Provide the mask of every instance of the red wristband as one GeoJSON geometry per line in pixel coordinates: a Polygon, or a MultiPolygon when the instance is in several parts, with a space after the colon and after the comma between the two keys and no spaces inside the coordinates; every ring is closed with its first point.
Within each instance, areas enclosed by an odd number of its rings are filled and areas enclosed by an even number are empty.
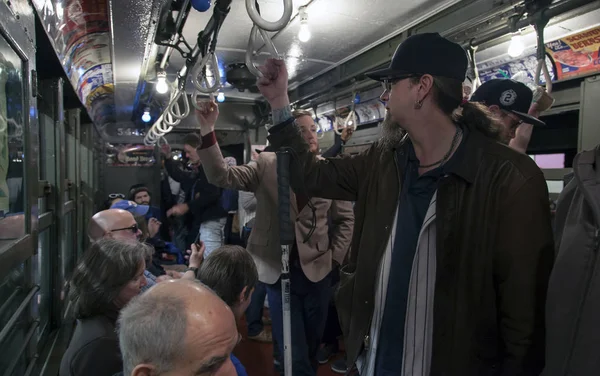
{"type": "Polygon", "coordinates": [[[214,131],[211,132],[202,137],[201,142],[200,150],[206,149],[216,144],[217,140],[216,135],[214,131]]]}

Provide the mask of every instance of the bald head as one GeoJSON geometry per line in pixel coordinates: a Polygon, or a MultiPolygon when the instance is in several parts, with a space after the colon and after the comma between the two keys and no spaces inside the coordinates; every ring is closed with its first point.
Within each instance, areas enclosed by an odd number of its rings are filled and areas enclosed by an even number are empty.
{"type": "Polygon", "coordinates": [[[125,376],[206,374],[225,375],[235,375],[235,369],[229,357],[238,340],[238,334],[233,313],[225,303],[209,289],[198,282],[180,279],[160,283],[135,299],[121,311],[119,322],[119,337],[125,376]]]}
{"type": "Polygon", "coordinates": [[[96,213],[90,220],[88,227],[88,235],[91,241],[96,241],[104,237],[112,237],[117,239],[130,240],[136,239],[139,235],[138,232],[128,229],[137,224],[132,214],[127,211],[119,209],[109,209],[96,213]]]}

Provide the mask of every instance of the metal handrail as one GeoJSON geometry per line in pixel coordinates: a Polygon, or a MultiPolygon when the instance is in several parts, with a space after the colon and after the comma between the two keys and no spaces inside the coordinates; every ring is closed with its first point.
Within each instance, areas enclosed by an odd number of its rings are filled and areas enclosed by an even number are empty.
{"type": "Polygon", "coordinates": [[[23,353],[26,349],[35,333],[35,331],[39,325],[39,320],[35,320],[32,325],[30,329],[26,335],[22,344],[19,350],[19,355],[15,356],[11,364],[7,368],[3,376],[11,376],[13,373],[23,353]]]}
{"type": "Polygon", "coordinates": [[[275,32],[280,30],[284,28],[289,22],[291,18],[293,10],[293,4],[292,0],[283,0],[284,10],[281,18],[277,21],[272,22],[264,20],[261,16],[258,10],[255,0],[246,0],[246,7],[248,14],[255,25],[264,30],[275,32]]]}
{"type": "Polygon", "coordinates": [[[30,291],[23,301],[0,332],[0,344],[2,344],[6,339],[8,335],[13,328],[18,319],[25,310],[35,295],[40,289],[40,285],[35,285],[30,291]]]}

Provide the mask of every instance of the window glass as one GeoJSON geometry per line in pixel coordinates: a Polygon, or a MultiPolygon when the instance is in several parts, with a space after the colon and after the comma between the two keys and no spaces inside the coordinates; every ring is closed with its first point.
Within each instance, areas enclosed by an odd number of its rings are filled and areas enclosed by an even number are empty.
{"type": "Polygon", "coordinates": [[[0,250],[10,244],[24,236],[25,232],[25,173],[24,137],[25,129],[25,108],[23,93],[23,72],[21,59],[5,39],[0,35],[0,250]]]}

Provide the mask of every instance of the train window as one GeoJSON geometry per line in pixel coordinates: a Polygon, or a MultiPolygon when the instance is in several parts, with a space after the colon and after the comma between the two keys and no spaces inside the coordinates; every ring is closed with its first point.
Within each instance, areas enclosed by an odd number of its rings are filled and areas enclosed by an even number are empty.
{"type": "Polygon", "coordinates": [[[529,155],[535,161],[539,168],[544,169],[565,168],[565,153],[558,153],[554,154],[547,154],[529,155]]]}
{"type": "Polygon", "coordinates": [[[24,86],[22,60],[5,38],[0,35],[0,235],[0,249],[23,237],[25,233],[25,195],[24,144],[25,121],[24,112],[24,86]]]}

